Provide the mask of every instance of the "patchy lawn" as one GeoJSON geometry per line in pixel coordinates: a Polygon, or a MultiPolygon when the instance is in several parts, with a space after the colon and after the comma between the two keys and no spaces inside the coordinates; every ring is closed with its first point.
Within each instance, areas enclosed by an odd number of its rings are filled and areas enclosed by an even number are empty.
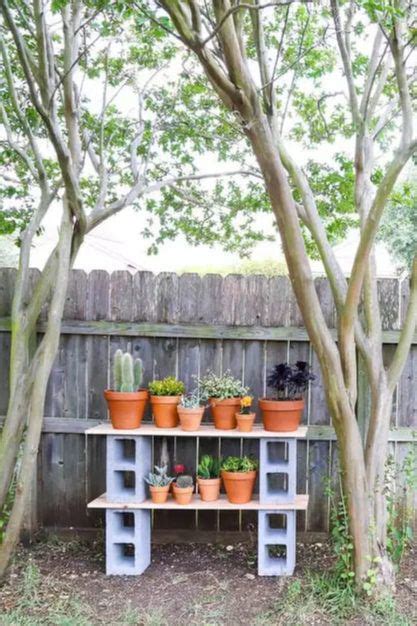
{"type": "Polygon", "coordinates": [[[295,576],[289,579],[256,577],[256,548],[250,544],[236,544],[229,546],[190,544],[153,546],[152,566],[140,577],[105,577],[102,545],[68,541],[51,540],[35,545],[30,549],[21,548],[5,584],[0,590],[0,626],[93,626],[98,625],[191,626],[250,625],[254,626],[344,624],[355,625],[411,626],[417,623],[417,548],[411,550],[401,569],[396,596],[373,604],[365,602],[354,605],[351,594],[338,590],[322,576],[333,563],[328,544],[298,545],[298,565],[295,576]]]}

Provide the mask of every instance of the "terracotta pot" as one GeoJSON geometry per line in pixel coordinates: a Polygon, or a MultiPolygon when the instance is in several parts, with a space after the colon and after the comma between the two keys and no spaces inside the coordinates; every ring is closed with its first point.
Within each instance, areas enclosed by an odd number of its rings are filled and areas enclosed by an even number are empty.
{"type": "Polygon", "coordinates": [[[214,398],[210,398],[209,403],[212,411],[215,428],[222,430],[228,430],[235,429],[237,425],[235,415],[240,405],[240,398],[230,398],[224,399],[214,398]]]}
{"type": "Polygon", "coordinates": [[[214,501],[219,500],[221,479],[219,478],[205,479],[201,478],[197,478],[198,488],[201,500],[204,501],[214,501]]]}
{"type": "Polygon", "coordinates": [[[170,487],[172,485],[168,485],[164,486],[149,486],[149,489],[152,501],[157,504],[161,504],[166,502],[168,498],[170,487]]]}
{"type": "Polygon", "coordinates": [[[259,404],[262,414],[264,429],[268,431],[283,432],[296,431],[300,424],[304,407],[304,400],[286,401],[277,401],[265,399],[260,399],[259,404]]]}
{"type": "Polygon", "coordinates": [[[202,419],[204,411],[204,407],[200,407],[196,409],[192,408],[185,408],[181,406],[177,407],[181,428],[185,431],[195,431],[199,429],[202,419]]]}
{"type": "Polygon", "coordinates": [[[192,498],[193,492],[193,487],[179,488],[177,485],[173,484],[173,494],[176,502],[181,505],[186,505],[190,503],[192,498]]]}
{"type": "Polygon", "coordinates": [[[152,411],[154,417],[155,425],[160,428],[174,428],[178,425],[179,421],[177,409],[177,405],[178,405],[182,396],[157,396],[151,395],[150,398],[151,399],[152,411]]]}
{"type": "Polygon", "coordinates": [[[222,469],[221,474],[226,492],[229,502],[236,504],[243,504],[249,502],[252,498],[253,491],[256,479],[257,471],[243,472],[231,472],[223,470],[222,469]]]}
{"type": "Polygon", "coordinates": [[[118,392],[110,390],[104,390],[104,396],[107,402],[113,428],[118,429],[135,429],[140,427],[142,421],[149,395],[147,389],[141,389],[135,392],[118,392]]]}
{"type": "Polygon", "coordinates": [[[237,426],[239,431],[244,432],[249,432],[253,430],[253,425],[255,420],[256,414],[252,413],[246,414],[236,413],[237,426]]]}

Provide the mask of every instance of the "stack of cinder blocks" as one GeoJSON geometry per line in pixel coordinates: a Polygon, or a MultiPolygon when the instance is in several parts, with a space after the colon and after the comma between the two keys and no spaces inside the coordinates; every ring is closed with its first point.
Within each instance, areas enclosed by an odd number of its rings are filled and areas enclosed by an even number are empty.
{"type": "MultiPolygon", "coordinates": [[[[106,508],[106,574],[127,575],[139,575],[150,565],[151,527],[151,512],[147,509],[138,509],[133,505],[146,501],[147,491],[144,478],[151,469],[152,457],[152,436],[112,435],[107,435],[107,464],[106,477],[107,485],[106,508]]],[[[296,525],[296,454],[297,439],[293,438],[269,438],[260,438],[259,481],[259,500],[262,505],[271,505],[271,509],[266,508],[258,512],[258,575],[292,575],[295,565],[296,525]]]]}
{"type": "Polygon", "coordinates": [[[124,505],[122,509],[112,508],[106,508],[106,573],[118,575],[139,575],[150,565],[151,537],[151,514],[149,510],[129,510],[129,503],[136,502],[143,502],[147,497],[144,477],[151,469],[151,438],[140,436],[117,436],[109,435],[107,439],[107,467],[106,471],[107,497],[108,501],[124,505]]]}
{"type": "MultiPolygon", "coordinates": [[[[284,510],[258,511],[258,575],[292,575],[295,565],[296,529],[296,510],[284,510]]],[[[274,439],[260,439],[259,488],[259,497],[262,504],[295,504],[296,492],[296,453],[297,439],[274,439]]]]}

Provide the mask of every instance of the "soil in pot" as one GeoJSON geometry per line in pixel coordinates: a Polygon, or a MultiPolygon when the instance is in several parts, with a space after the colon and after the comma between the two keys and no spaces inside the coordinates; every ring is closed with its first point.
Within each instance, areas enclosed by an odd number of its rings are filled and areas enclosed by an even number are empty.
{"type": "Polygon", "coordinates": [[[186,505],[190,503],[192,498],[193,492],[193,487],[185,487],[181,488],[174,484],[172,488],[174,497],[176,502],[181,505],[186,505]]]}
{"type": "Polygon", "coordinates": [[[244,414],[240,413],[236,413],[237,426],[239,431],[244,432],[248,432],[252,431],[255,419],[256,414],[254,413],[244,414]]]}
{"type": "Polygon", "coordinates": [[[180,423],[181,429],[185,431],[195,431],[199,429],[202,419],[204,411],[204,407],[200,407],[196,409],[189,408],[185,408],[181,406],[178,406],[178,412],[180,423]]]}
{"type": "Polygon", "coordinates": [[[249,502],[252,498],[257,473],[256,471],[244,472],[231,472],[222,470],[221,473],[228,500],[234,504],[243,504],[249,502]]]}
{"type": "Polygon", "coordinates": [[[201,478],[197,478],[198,488],[199,494],[202,501],[214,501],[219,500],[221,479],[219,478],[205,479],[201,478]]]}
{"type": "Polygon", "coordinates": [[[296,431],[300,424],[304,407],[304,400],[284,401],[279,401],[264,399],[260,399],[259,404],[262,414],[264,429],[268,431],[279,432],[287,432],[296,431]]]}
{"type": "Polygon", "coordinates": [[[235,413],[240,406],[240,398],[228,398],[224,399],[214,398],[210,398],[209,401],[213,417],[214,424],[216,429],[227,430],[235,429],[237,425],[235,413]]]}
{"type": "Polygon", "coordinates": [[[109,390],[104,390],[104,396],[107,402],[111,421],[114,429],[135,429],[140,427],[148,400],[149,396],[148,391],[143,388],[135,392],[121,392],[109,390]]]}
{"type": "Polygon", "coordinates": [[[155,396],[151,395],[152,412],[154,417],[155,425],[160,428],[174,428],[178,426],[179,420],[177,408],[181,398],[181,396],[155,396]]]}
{"type": "Polygon", "coordinates": [[[161,504],[166,502],[169,494],[170,488],[170,484],[165,486],[159,486],[161,487],[154,486],[150,486],[149,489],[152,501],[157,504],[161,504]]]}

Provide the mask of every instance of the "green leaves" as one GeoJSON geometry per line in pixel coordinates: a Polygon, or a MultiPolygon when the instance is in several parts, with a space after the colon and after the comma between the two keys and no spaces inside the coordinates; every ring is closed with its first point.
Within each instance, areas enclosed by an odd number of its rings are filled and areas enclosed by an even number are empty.
{"type": "Polygon", "coordinates": [[[403,269],[410,269],[417,250],[417,186],[413,179],[401,185],[394,193],[390,201],[384,214],[379,233],[379,239],[385,242],[388,249],[403,269]]]}
{"type": "Polygon", "coordinates": [[[244,473],[253,471],[258,469],[258,462],[253,458],[249,456],[238,457],[230,456],[222,460],[221,469],[229,472],[233,472],[244,473]]]}

